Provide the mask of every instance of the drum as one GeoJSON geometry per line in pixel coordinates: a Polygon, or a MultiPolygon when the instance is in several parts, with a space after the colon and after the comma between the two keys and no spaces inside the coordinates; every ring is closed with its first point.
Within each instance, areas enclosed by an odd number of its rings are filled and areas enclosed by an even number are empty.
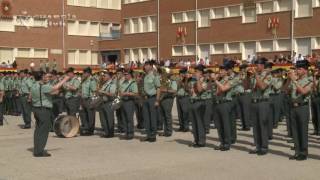
{"type": "Polygon", "coordinates": [[[75,117],[73,116],[61,115],[56,118],[54,125],[54,132],[55,132],[57,136],[67,138],[75,137],[78,134],[80,126],[79,120],[75,117]]]}

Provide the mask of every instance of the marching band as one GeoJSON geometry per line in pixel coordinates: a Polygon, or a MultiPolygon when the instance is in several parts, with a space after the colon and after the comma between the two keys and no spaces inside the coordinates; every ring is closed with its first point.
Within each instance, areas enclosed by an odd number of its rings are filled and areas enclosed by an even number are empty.
{"type": "Polygon", "coordinates": [[[276,68],[265,58],[261,58],[255,61],[255,67],[244,64],[240,65],[233,61],[226,61],[215,71],[200,64],[192,69],[182,68],[176,74],[168,68],[160,67],[153,61],[146,61],[142,71],[135,71],[129,68],[121,68],[108,70],[94,74],[90,68],[85,68],[81,76],[72,68],[68,68],[65,73],[59,73],[55,71],[45,73],[23,70],[18,73],[6,72],[0,74],[0,125],[3,125],[4,115],[22,115],[25,129],[31,129],[31,112],[33,112],[36,122],[36,128],[34,138],[34,156],[39,157],[51,156],[44,150],[49,131],[53,130],[53,122],[61,113],[66,112],[68,116],[80,117],[81,126],[80,131],[80,136],[90,136],[94,134],[95,128],[96,113],[98,111],[104,138],[113,138],[117,132],[122,135],[122,139],[130,140],[134,138],[135,128],[133,124],[137,124],[137,129],[144,129],[146,134],[144,141],[155,143],[159,129],[164,131],[160,136],[171,137],[173,132],[173,124],[172,111],[175,98],[177,108],[179,127],[180,132],[192,131],[194,142],[190,146],[197,148],[206,147],[206,137],[213,125],[217,129],[220,145],[214,150],[227,151],[237,142],[237,119],[240,119],[241,130],[249,131],[252,127],[255,147],[249,154],[264,155],[268,153],[269,141],[273,139],[273,131],[285,117],[288,136],[292,138],[294,154],[289,159],[296,160],[306,160],[308,156],[308,139],[309,121],[311,116],[315,135],[320,135],[320,93],[319,72],[320,64],[316,64],[315,68],[311,69],[307,60],[299,61],[289,69],[276,68]],[[240,71],[234,71],[236,66],[240,71]],[[133,123],[135,118],[138,123],[133,123]]]}

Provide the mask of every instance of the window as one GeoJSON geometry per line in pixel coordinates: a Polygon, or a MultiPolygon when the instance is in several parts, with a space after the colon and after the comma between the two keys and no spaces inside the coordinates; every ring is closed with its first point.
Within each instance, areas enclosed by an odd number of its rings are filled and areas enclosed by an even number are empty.
{"type": "Polygon", "coordinates": [[[47,58],[48,57],[48,53],[47,49],[34,49],[34,57],[37,58],[47,58]]]}
{"type": "Polygon", "coordinates": [[[74,0],[67,0],[67,5],[75,5],[74,0]]]}
{"type": "Polygon", "coordinates": [[[79,21],[78,34],[81,35],[87,35],[88,33],[88,23],[85,21],[79,21]]]}
{"type": "Polygon", "coordinates": [[[99,36],[99,32],[100,34],[99,29],[99,23],[97,22],[92,22],[90,23],[89,32],[89,36],[99,36]]]}
{"type": "Polygon", "coordinates": [[[278,0],[279,11],[290,11],[292,6],[291,1],[293,0],[278,0]]]}
{"type": "Polygon", "coordinates": [[[184,13],[185,15],[184,23],[185,22],[195,21],[196,20],[196,16],[195,11],[189,11],[184,13]]]}
{"type": "Polygon", "coordinates": [[[27,16],[17,16],[16,19],[16,26],[31,27],[33,26],[32,22],[32,18],[27,16]]]}
{"type": "Polygon", "coordinates": [[[139,31],[138,19],[137,18],[133,18],[135,19],[132,19],[132,31],[130,32],[134,33],[138,33],[139,31]]]}
{"type": "Polygon", "coordinates": [[[215,44],[213,45],[214,51],[213,55],[214,54],[223,54],[224,52],[224,44],[222,43],[218,44],[215,44]]]}
{"type": "Polygon", "coordinates": [[[222,8],[215,8],[214,11],[214,18],[216,19],[220,18],[224,18],[225,14],[223,6],[222,8]]]}
{"type": "Polygon", "coordinates": [[[302,56],[306,56],[311,54],[311,39],[309,38],[298,38],[300,39],[296,39],[297,50],[297,54],[302,54],[302,56]]]}
{"type": "Polygon", "coordinates": [[[199,27],[206,27],[210,26],[210,11],[208,10],[202,10],[200,11],[199,12],[199,24],[198,22],[199,27]]]}
{"type": "Polygon", "coordinates": [[[149,53],[149,59],[156,59],[157,57],[157,48],[150,48],[152,49],[148,49],[149,53]]]}
{"type": "Polygon", "coordinates": [[[156,31],[157,27],[156,28],[157,24],[156,25],[157,21],[156,23],[156,17],[155,16],[151,16],[150,18],[149,16],[149,20],[150,28],[149,26],[150,30],[148,31],[152,32],[156,31]]]}
{"type": "Polygon", "coordinates": [[[126,34],[130,33],[130,20],[129,19],[125,19],[124,22],[124,33],[126,34]]]}
{"type": "Polygon", "coordinates": [[[125,49],[124,52],[124,57],[125,63],[129,63],[130,59],[130,49],[125,49]]]}
{"type": "Polygon", "coordinates": [[[273,50],[273,41],[272,40],[269,40],[265,41],[261,41],[260,44],[260,52],[272,52],[273,50]]]}
{"type": "Polygon", "coordinates": [[[76,35],[77,33],[77,25],[75,21],[68,21],[68,35],[76,35]]]}
{"type": "Polygon", "coordinates": [[[87,58],[87,52],[89,51],[85,50],[80,50],[79,53],[79,64],[86,65],[90,65],[91,63],[89,58],[87,58]]]}
{"type": "Polygon", "coordinates": [[[139,59],[139,49],[133,49],[132,51],[132,55],[133,59],[132,57],[131,61],[138,61],[139,59]]]}
{"type": "Polygon", "coordinates": [[[148,30],[148,18],[147,17],[143,17],[141,18],[140,19],[140,32],[147,32],[148,30]]]}
{"type": "Polygon", "coordinates": [[[91,52],[91,64],[93,65],[97,65],[98,63],[98,52],[91,52]]]}
{"type": "Polygon", "coordinates": [[[90,0],[90,7],[97,7],[97,0],[90,0]]]}
{"type": "Polygon", "coordinates": [[[254,57],[256,54],[256,42],[248,42],[244,43],[244,51],[242,59],[247,59],[250,55],[250,57],[254,57]]]}
{"type": "Polygon", "coordinates": [[[320,37],[317,37],[316,40],[316,49],[320,49],[320,37]]]}
{"type": "Polygon", "coordinates": [[[76,64],[76,51],[74,50],[69,50],[68,53],[68,64],[76,64]]]}
{"type": "Polygon", "coordinates": [[[174,57],[175,56],[182,56],[183,54],[183,46],[174,46],[173,49],[172,53],[174,57]]]}
{"type": "Polygon", "coordinates": [[[273,1],[269,1],[265,2],[261,2],[260,5],[261,9],[261,13],[272,13],[273,11],[273,5],[274,5],[273,1]]]}
{"type": "Polygon", "coordinates": [[[103,8],[108,8],[108,0],[101,0],[100,3],[100,7],[103,8]]]}
{"type": "Polygon", "coordinates": [[[229,17],[237,17],[241,15],[240,12],[240,6],[230,6],[229,8],[228,6],[229,13],[229,17]]]}
{"type": "Polygon", "coordinates": [[[17,57],[21,57],[25,58],[30,57],[30,48],[18,48],[17,57]]]}
{"type": "Polygon", "coordinates": [[[227,53],[240,53],[240,43],[229,43],[228,46],[228,50],[229,52],[227,53]]]}
{"type": "Polygon", "coordinates": [[[172,22],[175,23],[179,23],[183,22],[183,14],[181,13],[175,13],[172,15],[173,19],[172,22]]]}
{"type": "Polygon", "coordinates": [[[296,17],[305,17],[312,16],[312,0],[297,0],[297,6],[296,17]]]}
{"type": "Polygon", "coordinates": [[[244,13],[243,20],[244,23],[249,23],[256,22],[256,9],[251,8],[249,9],[244,9],[244,13]]]}
{"type": "Polygon", "coordinates": [[[86,0],[78,0],[78,4],[76,5],[81,6],[86,6],[86,0]]]}
{"type": "Polygon", "coordinates": [[[189,45],[185,46],[185,51],[184,55],[195,55],[196,54],[196,50],[195,45],[189,45]]]}
{"type": "Polygon", "coordinates": [[[200,45],[199,48],[199,56],[201,59],[205,59],[209,58],[210,54],[210,45],[200,45]]]}
{"type": "Polygon", "coordinates": [[[100,33],[102,34],[106,34],[110,33],[110,28],[109,23],[101,23],[100,26],[100,33]]]}
{"type": "Polygon", "coordinates": [[[10,19],[0,18],[0,31],[14,32],[15,31],[15,27],[13,21],[13,19],[10,19]]]}
{"type": "Polygon", "coordinates": [[[148,49],[146,48],[142,48],[144,49],[140,49],[141,56],[140,54],[140,60],[142,60],[146,61],[148,58],[148,49]]]}
{"type": "Polygon", "coordinates": [[[291,41],[286,39],[281,39],[283,40],[278,40],[277,43],[277,51],[290,51],[291,49],[291,41]]]}
{"type": "Polygon", "coordinates": [[[13,57],[14,59],[13,54],[13,49],[11,48],[0,48],[0,62],[6,62],[10,61],[8,62],[13,62],[13,57]]]}

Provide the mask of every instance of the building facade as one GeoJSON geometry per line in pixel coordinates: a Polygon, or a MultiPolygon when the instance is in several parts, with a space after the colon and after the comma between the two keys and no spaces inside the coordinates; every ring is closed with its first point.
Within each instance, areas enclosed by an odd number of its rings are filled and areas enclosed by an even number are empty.
{"type": "Polygon", "coordinates": [[[320,0],[214,0],[150,0],[146,1],[128,0],[123,1],[121,14],[122,34],[120,39],[115,41],[100,41],[100,49],[104,51],[112,50],[120,52],[122,61],[126,62],[146,59],[156,57],[160,59],[208,59],[220,63],[224,56],[235,57],[242,59],[259,55],[271,58],[277,54],[290,55],[294,50],[297,54],[308,55],[319,52],[320,46],[320,32],[316,27],[320,20],[320,0]],[[151,23],[154,28],[150,28],[150,22],[145,19],[151,17],[156,21],[151,23]]]}
{"type": "Polygon", "coordinates": [[[120,14],[121,4],[120,0],[73,0],[53,1],[31,0],[26,1],[22,0],[0,0],[1,5],[0,20],[0,63],[5,62],[11,63],[15,60],[20,68],[28,66],[33,60],[37,67],[41,61],[51,63],[55,60],[61,69],[70,66],[78,67],[91,65],[97,67],[102,58],[99,52],[99,40],[110,38],[113,31],[119,31],[120,25],[120,14]]]}

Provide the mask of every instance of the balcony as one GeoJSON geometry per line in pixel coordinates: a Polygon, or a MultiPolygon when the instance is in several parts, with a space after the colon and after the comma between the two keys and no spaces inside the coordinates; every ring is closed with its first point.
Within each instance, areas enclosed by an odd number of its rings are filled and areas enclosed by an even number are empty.
{"type": "Polygon", "coordinates": [[[111,31],[113,32],[104,33],[100,33],[99,39],[102,40],[116,40],[120,39],[121,35],[120,31],[111,31]]]}

